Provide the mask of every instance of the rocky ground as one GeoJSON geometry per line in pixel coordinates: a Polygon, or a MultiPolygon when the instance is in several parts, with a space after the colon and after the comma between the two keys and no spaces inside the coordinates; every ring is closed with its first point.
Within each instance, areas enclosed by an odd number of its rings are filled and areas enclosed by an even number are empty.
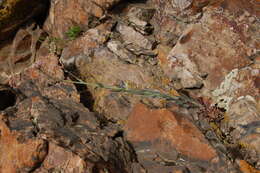
{"type": "Polygon", "coordinates": [[[14,0],[0,0],[0,173],[217,173],[260,173],[260,60],[260,0],[254,0],[87,0],[14,0]]]}

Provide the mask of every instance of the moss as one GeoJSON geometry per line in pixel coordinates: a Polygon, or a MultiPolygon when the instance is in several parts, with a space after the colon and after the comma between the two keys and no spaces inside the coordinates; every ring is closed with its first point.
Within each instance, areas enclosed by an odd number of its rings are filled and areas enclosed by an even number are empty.
{"type": "Polygon", "coordinates": [[[68,31],[65,33],[67,37],[71,40],[73,40],[77,38],[82,32],[83,30],[79,27],[81,26],[74,26],[70,27],[68,31]]]}

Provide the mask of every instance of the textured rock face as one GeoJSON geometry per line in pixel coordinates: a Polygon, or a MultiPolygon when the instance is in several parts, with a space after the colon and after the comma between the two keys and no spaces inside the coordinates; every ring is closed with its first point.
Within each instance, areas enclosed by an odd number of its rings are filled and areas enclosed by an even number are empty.
{"type": "MultiPolygon", "coordinates": [[[[135,106],[127,121],[126,126],[127,136],[128,140],[134,143],[139,143],[146,142],[151,143],[159,141],[162,143],[168,143],[169,146],[171,146],[177,150],[182,154],[187,156],[191,158],[196,158],[202,160],[207,160],[209,161],[215,157],[216,157],[216,153],[205,140],[200,132],[189,120],[185,119],[183,115],[176,115],[165,109],[153,110],[148,109],[145,105],[139,105],[135,106]],[[148,119],[150,123],[146,125],[148,119]],[[204,152],[200,151],[201,148],[204,152]],[[192,144],[192,146],[189,145],[192,144]]],[[[172,160],[170,157],[166,159],[172,160]]],[[[166,149],[164,146],[162,149],[166,149]]]]}
{"type": "Polygon", "coordinates": [[[135,106],[128,119],[125,126],[128,140],[132,143],[138,157],[139,162],[143,164],[146,169],[150,172],[155,172],[160,171],[160,167],[164,172],[176,169],[173,164],[178,164],[178,159],[182,154],[185,158],[197,160],[198,167],[190,168],[191,173],[196,171],[200,165],[206,169],[210,170],[213,168],[209,168],[217,162],[212,160],[219,160],[216,152],[207,142],[200,131],[183,115],[173,113],[168,110],[164,109],[153,110],[141,104],[135,106]],[[170,166],[163,168],[162,163],[167,161],[172,162],[172,166],[170,166]],[[206,162],[208,163],[203,166],[202,161],[206,162]]]}
{"type": "Polygon", "coordinates": [[[49,153],[42,164],[42,166],[34,172],[43,173],[53,171],[62,171],[66,173],[84,173],[87,171],[88,167],[91,168],[91,165],[86,164],[85,161],[78,156],[74,154],[71,152],[67,151],[63,148],[56,145],[52,143],[49,144],[48,153],[49,153]]]}
{"type": "Polygon", "coordinates": [[[163,67],[168,75],[176,80],[180,80],[181,85],[185,88],[199,88],[204,84],[206,89],[212,90],[216,88],[223,79],[226,74],[235,68],[241,68],[247,65],[249,65],[250,61],[247,57],[252,55],[255,49],[249,45],[249,39],[253,39],[251,44],[256,43],[255,38],[247,38],[247,42],[243,41],[244,33],[238,33],[239,28],[236,23],[232,23],[230,19],[223,15],[220,15],[213,10],[205,12],[200,24],[193,24],[186,29],[177,44],[172,50],[168,56],[166,61],[163,67]],[[202,80],[206,77],[205,81],[202,80]],[[215,32],[213,36],[212,32],[215,32]]]}
{"type": "MultiPolygon", "coordinates": [[[[47,154],[47,144],[44,140],[35,138],[27,139],[27,140],[20,137],[19,133],[16,132],[10,129],[15,129],[15,127],[8,127],[6,123],[6,115],[1,115],[0,126],[1,135],[0,144],[0,152],[1,150],[0,159],[0,172],[15,172],[19,171],[24,172],[28,172],[36,168],[44,159],[47,154]]],[[[24,126],[28,125],[31,126],[28,124],[24,123],[24,126]]],[[[19,124],[22,125],[22,122],[19,124]]]]}
{"type": "MultiPolygon", "coordinates": [[[[230,173],[258,173],[260,168],[260,147],[259,124],[260,120],[259,83],[260,64],[259,49],[259,7],[257,0],[171,0],[167,1],[157,0],[138,1],[102,0],[60,0],[51,2],[49,14],[41,30],[35,25],[26,26],[19,30],[13,40],[0,43],[0,172],[26,172],[45,173],[49,172],[102,173],[213,173],[217,172],[230,173]]],[[[8,1],[0,1],[0,13],[3,6],[8,1]]]]}
{"type": "Polygon", "coordinates": [[[95,22],[98,23],[98,18],[99,18],[106,14],[107,10],[108,9],[113,7],[116,3],[120,2],[120,0],[94,0],[96,1],[88,0],[79,0],[75,1],[67,0],[61,0],[59,1],[51,1],[51,6],[48,19],[45,23],[45,30],[49,32],[52,36],[57,37],[63,38],[65,37],[65,33],[69,30],[69,28],[75,25],[82,26],[80,27],[88,29],[87,28],[95,26],[95,22]],[[75,12],[75,9],[77,9],[77,12],[75,12]]]}
{"type": "Polygon", "coordinates": [[[2,138],[1,149],[12,149],[17,142],[8,142],[8,135],[15,132],[18,136],[21,147],[14,150],[14,154],[10,153],[10,158],[6,159],[2,156],[2,164],[9,167],[0,166],[4,169],[12,169],[11,172],[15,172],[21,170],[29,171],[37,167],[37,164],[45,158],[43,166],[39,171],[50,170],[56,165],[60,165],[60,169],[67,169],[71,166],[72,171],[76,172],[85,169],[89,166],[89,169],[102,170],[106,169],[112,172],[126,172],[131,169],[131,165],[127,166],[132,160],[131,150],[126,142],[124,142],[121,137],[112,137],[118,132],[117,127],[111,124],[107,126],[102,125],[99,119],[95,114],[90,112],[83,105],[79,103],[79,97],[73,84],[62,82],[64,78],[62,70],[58,63],[57,57],[53,55],[49,54],[45,56],[39,55],[34,65],[28,68],[21,73],[12,77],[9,81],[11,86],[18,92],[17,95],[21,97],[17,102],[15,106],[6,111],[5,121],[8,122],[8,127],[3,127],[4,129],[0,132],[4,132],[5,138],[2,138]],[[60,152],[68,156],[67,161],[69,161],[74,156],[72,164],[65,168],[66,157],[61,163],[51,163],[52,155],[53,154],[57,157],[60,152]],[[59,148],[53,153],[49,153],[46,159],[42,146],[46,146],[45,141],[51,142],[48,151],[51,152],[55,147],[59,148]],[[21,155],[25,152],[25,147],[29,144],[32,149],[24,155],[25,159],[19,160],[21,155]],[[18,159],[17,166],[13,164],[4,164],[12,161],[14,159],[18,159]],[[73,163],[77,163],[75,159],[82,162],[81,165],[75,166],[73,163]],[[61,146],[68,149],[67,153],[58,147],[61,146]],[[84,160],[88,160],[90,164],[86,166],[84,160]],[[33,156],[40,159],[30,160],[33,156]],[[71,152],[78,154],[76,155],[71,155],[71,152]],[[54,146],[53,142],[58,146],[54,146]],[[119,150],[122,152],[117,152],[119,150]]]}

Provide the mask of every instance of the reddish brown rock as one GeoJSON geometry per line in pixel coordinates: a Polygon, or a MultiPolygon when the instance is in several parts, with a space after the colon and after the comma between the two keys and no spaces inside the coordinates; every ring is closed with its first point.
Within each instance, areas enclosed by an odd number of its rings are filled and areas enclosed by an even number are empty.
{"type": "Polygon", "coordinates": [[[1,131],[0,140],[0,172],[6,172],[10,173],[21,172],[29,172],[37,167],[39,163],[41,163],[44,159],[47,154],[48,147],[46,141],[43,140],[38,138],[33,138],[26,140],[19,139],[19,133],[10,129],[10,127],[8,127],[6,123],[7,123],[4,115],[0,115],[0,133],[1,131]]]}
{"type": "Polygon", "coordinates": [[[255,169],[244,160],[238,160],[239,166],[240,166],[240,170],[244,173],[260,173],[260,170],[257,170],[255,169]]]}
{"type": "Polygon", "coordinates": [[[88,30],[83,36],[73,41],[69,44],[67,46],[62,52],[61,61],[65,66],[80,66],[81,61],[86,60],[92,56],[93,56],[94,51],[100,47],[106,42],[109,37],[110,31],[109,30],[111,26],[104,25],[100,25],[99,27],[92,29],[88,30]]]}
{"type": "MultiPolygon", "coordinates": [[[[216,151],[207,141],[202,134],[192,122],[185,117],[186,116],[176,112],[171,112],[166,109],[150,109],[144,105],[140,104],[135,106],[128,119],[125,126],[126,134],[127,139],[132,143],[138,157],[139,162],[149,171],[154,172],[166,172],[167,169],[175,170],[174,165],[178,165],[180,154],[183,158],[193,160],[195,165],[202,167],[209,172],[213,172],[217,170],[224,170],[226,169],[224,165],[220,166],[219,158],[216,151]],[[159,163],[167,163],[170,162],[169,167],[162,167],[159,163]],[[206,167],[203,166],[202,162],[207,163],[206,167]]],[[[196,166],[192,167],[191,165],[182,163],[192,171],[198,171],[196,166]]]]}
{"type": "Polygon", "coordinates": [[[199,21],[204,24],[193,24],[184,32],[178,43],[169,54],[167,63],[163,67],[166,74],[175,79],[179,79],[184,88],[193,88],[200,87],[203,83],[208,91],[209,90],[215,89],[229,71],[235,68],[240,68],[249,65],[250,61],[246,57],[248,52],[252,51],[254,48],[249,47],[243,40],[243,33],[237,32],[236,28],[237,24],[233,21],[225,16],[217,13],[216,11],[208,9],[208,11],[204,12],[203,18],[199,21]],[[212,31],[215,31],[213,35],[212,31]],[[206,80],[204,81],[205,76],[206,80]]]}
{"type": "Polygon", "coordinates": [[[16,130],[19,135],[19,139],[26,140],[33,138],[35,136],[53,143],[68,149],[70,154],[72,152],[79,157],[90,162],[95,170],[102,172],[101,170],[106,170],[117,173],[128,172],[132,169],[131,165],[134,160],[134,156],[131,149],[127,143],[123,140],[121,136],[115,136],[118,132],[118,128],[98,115],[89,111],[83,104],[79,103],[79,96],[74,85],[72,83],[64,81],[65,78],[61,67],[56,56],[52,54],[43,55],[39,54],[36,59],[36,63],[24,70],[19,74],[13,75],[9,82],[16,94],[21,97],[14,106],[4,110],[8,115],[6,118],[9,123],[10,129],[16,130]]]}
{"type": "Polygon", "coordinates": [[[188,156],[188,157],[202,160],[209,161],[217,156],[215,151],[207,142],[201,133],[191,122],[180,115],[176,113],[172,113],[166,109],[152,110],[143,105],[139,104],[134,109],[131,113],[126,123],[127,137],[132,143],[149,141],[156,144],[156,140],[169,141],[169,147],[171,146],[184,155],[188,156]]]}
{"type": "Polygon", "coordinates": [[[259,10],[258,10],[260,6],[259,1],[260,0],[254,0],[250,1],[244,0],[221,0],[214,2],[218,5],[219,5],[224,8],[229,10],[230,11],[234,13],[240,13],[240,12],[245,10],[249,13],[253,15],[260,16],[259,10]]]}
{"type": "Polygon", "coordinates": [[[97,18],[99,18],[106,14],[106,10],[107,10],[120,1],[121,0],[93,0],[95,1],[89,0],[88,1],[82,0],[62,0],[57,2],[52,1],[48,18],[45,23],[44,26],[45,30],[49,32],[52,36],[62,38],[63,38],[67,35],[65,34],[69,29],[69,28],[76,25],[86,29],[95,23],[99,23],[98,22],[97,18]],[[75,14],[75,9],[77,9],[77,11],[75,14]]]}
{"type": "MultiPolygon", "coordinates": [[[[56,145],[52,143],[49,143],[48,155],[46,157],[41,165],[41,167],[34,172],[37,173],[46,173],[49,171],[63,171],[66,173],[86,173],[87,171],[87,166],[88,166],[85,161],[78,156],[71,152],[66,150],[63,148],[56,145]]],[[[91,171],[89,170],[88,170],[89,172],[91,171]]]]}

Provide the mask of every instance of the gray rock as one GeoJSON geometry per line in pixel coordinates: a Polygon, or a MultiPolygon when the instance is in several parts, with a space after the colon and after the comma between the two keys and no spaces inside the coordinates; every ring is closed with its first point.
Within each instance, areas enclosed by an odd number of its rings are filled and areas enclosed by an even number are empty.
{"type": "Polygon", "coordinates": [[[140,47],[144,49],[152,49],[154,46],[155,41],[152,41],[141,34],[133,29],[132,27],[127,26],[123,24],[119,24],[117,27],[117,29],[121,35],[123,39],[126,43],[127,44],[135,44],[140,47]]]}
{"type": "Polygon", "coordinates": [[[137,6],[139,7],[132,7],[128,13],[128,19],[131,25],[139,32],[143,34],[148,34],[152,32],[153,31],[153,27],[151,26],[149,22],[153,16],[155,12],[155,9],[147,7],[141,7],[137,6]]]}
{"type": "Polygon", "coordinates": [[[192,4],[193,0],[172,0],[172,5],[175,6],[181,10],[185,10],[187,8],[192,4]]]}
{"type": "Polygon", "coordinates": [[[124,47],[121,42],[117,41],[112,41],[108,42],[107,46],[109,49],[111,51],[117,55],[118,57],[124,61],[131,63],[135,63],[136,59],[135,55],[134,55],[131,53],[126,49],[124,47]]]}

